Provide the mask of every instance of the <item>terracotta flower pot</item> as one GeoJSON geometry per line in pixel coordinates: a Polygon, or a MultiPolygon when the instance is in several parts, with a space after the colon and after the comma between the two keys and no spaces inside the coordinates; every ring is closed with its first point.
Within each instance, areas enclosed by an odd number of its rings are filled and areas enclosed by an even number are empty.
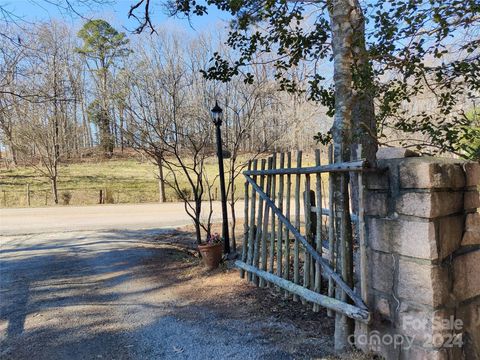
{"type": "Polygon", "coordinates": [[[222,259],[223,251],[223,244],[221,243],[211,245],[211,244],[198,245],[198,248],[201,254],[204,263],[206,267],[210,270],[212,270],[218,267],[222,259]]]}

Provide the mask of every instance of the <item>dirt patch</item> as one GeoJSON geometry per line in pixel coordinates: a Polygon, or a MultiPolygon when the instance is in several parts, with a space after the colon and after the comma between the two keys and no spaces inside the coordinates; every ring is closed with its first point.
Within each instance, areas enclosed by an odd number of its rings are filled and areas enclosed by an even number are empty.
{"type": "Polygon", "coordinates": [[[169,278],[171,282],[177,281],[174,291],[176,296],[191,300],[188,310],[176,309],[175,316],[189,321],[202,321],[206,313],[211,312],[226,320],[225,325],[240,320],[259,325],[258,332],[261,341],[278,344],[279,348],[295,358],[310,359],[371,359],[363,354],[354,353],[338,357],[334,356],[333,346],[334,318],[328,317],[325,308],[317,312],[312,312],[312,305],[293,301],[291,296],[286,297],[284,292],[274,286],[259,288],[240,278],[238,270],[234,268],[232,263],[223,263],[220,268],[209,272],[203,266],[195,250],[195,240],[189,226],[173,232],[156,236],[153,241],[170,246],[169,252],[158,253],[160,257],[167,255],[175,257],[177,261],[166,261],[160,258],[151,258],[146,261],[144,265],[161,264],[161,269],[149,268],[164,278],[169,278]]]}

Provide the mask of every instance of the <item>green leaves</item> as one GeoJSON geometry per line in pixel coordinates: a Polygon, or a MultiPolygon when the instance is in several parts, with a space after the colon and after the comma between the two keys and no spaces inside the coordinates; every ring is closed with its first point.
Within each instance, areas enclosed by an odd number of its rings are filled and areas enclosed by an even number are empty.
{"type": "Polygon", "coordinates": [[[109,114],[109,107],[107,99],[109,95],[107,90],[109,70],[115,63],[118,58],[126,57],[132,52],[127,46],[129,41],[125,34],[117,31],[107,22],[100,19],[87,21],[77,35],[84,41],[83,47],[76,50],[88,59],[94,62],[96,67],[96,76],[98,77],[97,90],[97,99],[90,104],[88,111],[89,119],[98,126],[101,146],[107,154],[111,155],[113,151],[114,143],[110,128],[111,120],[109,114]]]}
{"type": "Polygon", "coordinates": [[[480,110],[475,108],[464,116],[468,124],[461,126],[462,135],[458,144],[458,150],[468,159],[480,161],[480,110]]]}
{"type": "Polygon", "coordinates": [[[100,67],[106,69],[111,66],[116,58],[124,57],[131,53],[127,46],[129,42],[129,40],[124,33],[121,33],[114,29],[106,20],[97,19],[87,21],[77,35],[83,40],[84,44],[82,48],[76,49],[79,53],[83,54],[87,57],[97,61],[100,63],[100,67]]]}
{"type": "MultiPolygon", "coordinates": [[[[480,2],[476,0],[375,0],[364,3],[363,14],[367,25],[365,39],[355,34],[356,40],[366,46],[366,53],[357,56],[366,56],[367,64],[355,61],[353,72],[353,86],[356,92],[366,94],[375,98],[379,139],[384,136],[383,130],[395,130],[398,137],[410,138],[419,135],[425,140],[422,146],[427,144],[438,151],[457,151],[460,141],[478,133],[466,130],[465,120],[461,113],[463,106],[480,91],[480,43],[478,31],[480,27],[480,2]],[[428,112],[417,108],[417,101],[428,96],[428,112]]],[[[327,107],[328,115],[332,116],[335,102],[334,85],[331,81],[332,70],[325,71],[322,65],[331,63],[331,48],[335,39],[331,38],[330,20],[326,9],[328,2],[294,2],[267,0],[210,0],[206,2],[229,12],[233,17],[227,43],[238,57],[229,60],[216,53],[211,60],[211,65],[204,73],[205,77],[225,82],[241,74],[247,83],[257,81],[248,66],[265,54],[273,68],[275,78],[279,90],[306,95],[309,100],[318,102],[327,107]],[[291,76],[291,69],[303,64],[310,71],[306,74],[307,82],[302,85],[291,76]]],[[[195,13],[196,1],[183,0],[177,4],[177,11],[187,14],[195,13]]]]}

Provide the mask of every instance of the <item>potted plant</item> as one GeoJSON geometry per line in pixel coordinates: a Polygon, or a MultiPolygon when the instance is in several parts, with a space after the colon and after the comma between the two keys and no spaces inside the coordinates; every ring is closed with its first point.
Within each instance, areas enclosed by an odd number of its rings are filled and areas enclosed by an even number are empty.
{"type": "Polygon", "coordinates": [[[208,234],[206,241],[198,246],[200,252],[204,263],[206,267],[210,270],[212,270],[218,267],[222,259],[223,253],[223,244],[221,236],[217,233],[212,234],[208,234]]]}

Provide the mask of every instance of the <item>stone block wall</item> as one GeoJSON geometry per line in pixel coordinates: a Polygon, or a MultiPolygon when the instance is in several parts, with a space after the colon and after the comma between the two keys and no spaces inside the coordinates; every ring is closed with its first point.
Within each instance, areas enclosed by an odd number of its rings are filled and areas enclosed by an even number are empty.
{"type": "Polygon", "coordinates": [[[373,314],[372,321],[368,326],[357,324],[355,336],[356,345],[366,351],[377,353],[388,359],[480,359],[480,214],[478,210],[480,203],[478,188],[480,181],[480,165],[476,163],[466,163],[459,160],[419,157],[379,160],[379,167],[389,169],[382,173],[374,173],[366,176],[366,215],[369,299],[368,304],[373,314]]]}

